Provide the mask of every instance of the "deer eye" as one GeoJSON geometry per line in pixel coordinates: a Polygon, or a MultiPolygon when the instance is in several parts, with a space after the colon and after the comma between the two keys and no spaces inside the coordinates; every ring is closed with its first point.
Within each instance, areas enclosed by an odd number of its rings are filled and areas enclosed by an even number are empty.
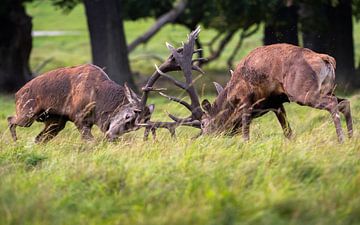
{"type": "Polygon", "coordinates": [[[129,119],[130,117],[129,113],[128,115],[127,113],[125,116],[125,119],[129,119]]]}

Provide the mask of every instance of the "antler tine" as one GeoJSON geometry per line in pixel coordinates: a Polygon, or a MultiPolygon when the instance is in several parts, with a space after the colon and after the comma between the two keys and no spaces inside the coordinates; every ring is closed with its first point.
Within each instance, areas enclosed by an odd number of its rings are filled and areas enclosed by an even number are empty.
{"type": "Polygon", "coordinates": [[[192,53],[196,54],[194,53],[198,53],[204,50],[200,48],[193,51],[195,52],[192,53]]]}
{"type": "Polygon", "coordinates": [[[177,49],[174,49],[176,48],[169,43],[167,41],[165,44],[172,54],[172,56],[176,59],[178,59],[182,56],[178,53],[182,51],[183,51],[185,44],[184,46],[177,49]]]}
{"type": "Polygon", "coordinates": [[[156,128],[162,128],[177,127],[181,125],[181,126],[185,126],[196,127],[200,126],[200,122],[196,120],[194,121],[187,121],[179,123],[177,122],[149,122],[145,124],[137,124],[140,126],[156,128]]]}
{"type": "Polygon", "coordinates": [[[192,111],[191,105],[188,103],[176,97],[167,95],[162,92],[160,92],[158,93],[164,97],[168,98],[168,99],[176,102],[183,105],[184,106],[189,110],[192,111]]]}
{"type": "Polygon", "coordinates": [[[192,60],[192,63],[197,62],[205,62],[209,60],[206,58],[196,58],[192,60]]]}
{"type": "Polygon", "coordinates": [[[169,75],[163,72],[158,68],[156,64],[155,65],[156,71],[162,76],[170,80],[171,81],[177,86],[181,88],[186,90],[188,88],[187,84],[186,84],[182,82],[178,81],[169,75]]]}
{"type": "Polygon", "coordinates": [[[193,121],[192,117],[191,116],[186,118],[179,118],[169,113],[166,114],[174,121],[178,123],[189,122],[193,121]]]}
{"type": "Polygon", "coordinates": [[[184,56],[192,56],[194,49],[195,41],[198,37],[201,30],[199,25],[194,31],[192,31],[188,37],[188,42],[184,47],[184,56]]]}
{"type": "Polygon", "coordinates": [[[178,126],[187,126],[199,128],[200,126],[200,122],[196,120],[197,121],[179,122],[154,122],[148,121],[147,123],[143,123],[137,124],[136,125],[140,127],[145,127],[144,138],[145,141],[148,137],[149,133],[149,131],[152,131],[154,138],[156,134],[156,129],[161,128],[163,128],[168,129],[171,134],[172,137],[175,137],[175,131],[178,126]]]}
{"type": "Polygon", "coordinates": [[[232,77],[234,73],[234,71],[230,69],[230,73],[232,77]]]}
{"type": "Polygon", "coordinates": [[[192,70],[194,70],[200,72],[201,74],[205,74],[205,72],[197,65],[192,65],[192,70]]]}
{"type": "Polygon", "coordinates": [[[140,90],[145,91],[164,91],[168,89],[166,88],[162,88],[148,87],[144,87],[140,90]]]}
{"type": "Polygon", "coordinates": [[[168,60],[166,61],[158,67],[155,65],[157,69],[155,71],[148,80],[146,84],[142,89],[143,89],[143,93],[140,104],[142,108],[144,108],[146,104],[149,93],[153,87],[153,86],[156,82],[161,76],[162,75],[158,72],[161,71],[165,71],[163,72],[170,71],[174,71],[182,69],[178,66],[170,62],[173,60],[173,55],[171,54],[168,58],[168,60]]]}

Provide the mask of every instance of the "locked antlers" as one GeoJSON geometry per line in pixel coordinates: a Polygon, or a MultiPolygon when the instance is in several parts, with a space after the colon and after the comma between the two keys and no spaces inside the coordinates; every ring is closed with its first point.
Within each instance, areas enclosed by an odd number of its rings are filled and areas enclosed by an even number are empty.
{"type": "Polygon", "coordinates": [[[168,80],[178,87],[186,91],[190,98],[191,102],[189,103],[176,97],[167,95],[162,92],[159,93],[165,97],[182,105],[190,111],[191,115],[185,118],[179,118],[171,114],[167,114],[174,122],[155,122],[149,121],[137,125],[141,127],[145,127],[144,139],[146,139],[151,131],[155,138],[157,128],[167,128],[173,137],[175,135],[175,131],[178,126],[188,126],[200,128],[200,121],[204,111],[201,110],[199,98],[196,90],[192,83],[194,83],[192,75],[193,70],[203,73],[202,69],[195,64],[195,62],[202,62],[207,60],[203,58],[197,58],[193,59],[193,54],[202,50],[200,49],[194,50],[195,42],[200,32],[200,27],[198,27],[188,35],[188,41],[182,45],[182,47],[176,49],[168,43],[166,43],[167,48],[170,50],[171,54],[165,62],[159,67],[155,65],[156,70],[154,73],[149,79],[146,85],[142,88],[143,92],[141,100],[141,106],[145,107],[148,96],[150,91],[162,91],[167,89],[161,88],[154,88],[153,86],[158,79],[162,77],[168,80]],[[185,78],[185,82],[179,81],[167,73],[170,71],[179,71],[181,70],[185,78]]]}

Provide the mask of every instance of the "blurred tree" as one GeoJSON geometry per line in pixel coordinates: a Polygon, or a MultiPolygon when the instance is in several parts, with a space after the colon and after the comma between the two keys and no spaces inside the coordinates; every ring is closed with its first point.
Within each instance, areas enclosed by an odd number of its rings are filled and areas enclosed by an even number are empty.
{"type": "Polygon", "coordinates": [[[315,51],[328,54],[336,58],[337,62],[336,77],[337,83],[343,87],[354,88],[359,87],[359,78],[355,76],[354,53],[353,26],[352,15],[352,0],[321,0],[319,1],[303,0],[298,4],[300,5],[299,16],[303,38],[304,47],[307,47],[315,51]]]}
{"type": "MultiPolygon", "coordinates": [[[[215,60],[220,56],[229,43],[233,38],[235,34],[239,33],[237,44],[230,57],[227,63],[230,65],[241,47],[243,40],[257,31],[261,23],[268,20],[276,12],[278,5],[283,4],[283,0],[256,0],[252,1],[244,0],[208,0],[204,2],[203,0],[143,0],[122,0],[122,11],[124,19],[135,20],[142,18],[152,17],[157,19],[152,27],[128,46],[129,53],[136,48],[139,44],[145,43],[155,35],[162,27],[168,23],[174,23],[183,25],[190,29],[194,29],[199,23],[208,28],[213,28],[218,32],[210,42],[205,45],[208,46],[210,54],[208,63],[215,60]]],[[[54,4],[62,7],[66,9],[71,9],[82,0],[53,0],[54,4]]],[[[202,44],[197,40],[198,47],[201,48],[202,44]]]]}
{"type": "MultiPolygon", "coordinates": [[[[153,36],[165,25],[168,23],[174,22],[184,10],[187,4],[187,0],[180,0],[173,8],[162,15],[160,16],[152,27],[142,35],[137,38],[131,43],[128,46],[128,52],[130,52],[133,50],[140,44],[146,43],[153,36]]],[[[129,16],[133,17],[132,13],[129,16]]]]}
{"type": "Polygon", "coordinates": [[[85,0],[84,2],[90,36],[92,53],[93,63],[103,68],[107,72],[111,79],[120,84],[126,83],[135,90],[135,86],[130,69],[127,50],[126,39],[124,31],[122,13],[122,6],[123,2],[119,0],[85,0]]]}
{"type": "Polygon", "coordinates": [[[63,9],[66,12],[71,11],[78,3],[84,3],[86,15],[90,37],[92,57],[93,63],[104,69],[112,80],[120,84],[127,83],[132,89],[136,90],[129,64],[128,54],[123,24],[123,15],[125,11],[126,1],[118,0],[52,0],[52,4],[56,7],[63,9]]]}
{"type": "MultiPolygon", "coordinates": [[[[158,19],[153,27],[149,31],[127,47],[132,50],[141,43],[145,43],[164,25],[170,22],[180,24],[192,30],[199,24],[217,31],[212,40],[204,44],[209,50],[209,62],[217,59],[222,53],[232,39],[238,34],[237,43],[228,60],[229,67],[235,57],[242,45],[244,39],[257,31],[260,24],[265,24],[264,33],[264,44],[283,42],[298,44],[298,30],[302,32],[304,46],[319,52],[327,53],[337,58],[337,81],[342,85],[356,86],[354,79],[354,47],[352,35],[352,14],[360,19],[360,0],[256,0],[250,1],[244,0],[193,0],[122,0],[120,10],[124,19],[136,20],[141,18],[152,17],[158,19]],[[168,20],[161,20],[166,16],[168,20]]],[[[66,9],[70,9],[83,0],[52,0],[54,4],[66,9]]],[[[111,0],[113,5],[121,0],[111,0]]],[[[198,39],[198,46],[202,45],[198,39]]],[[[94,0],[97,2],[102,0],[94,0]]]]}
{"type": "Polygon", "coordinates": [[[29,80],[31,79],[31,73],[29,67],[29,58],[32,47],[32,38],[31,34],[32,26],[31,17],[26,14],[24,6],[24,0],[2,0],[0,3],[0,26],[2,30],[0,33],[0,92],[12,92],[16,91],[29,80]]]}
{"type": "Polygon", "coordinates": [[[297,45],[299,45],[298,32],[298,5],[287,5],[280,1],[279,1],[276,7],[273,11],[274,12],[268,19],[263,22],[265,22],[264,35],[264,44],[267,45],[277,43],[287,43],[297,45]]]}

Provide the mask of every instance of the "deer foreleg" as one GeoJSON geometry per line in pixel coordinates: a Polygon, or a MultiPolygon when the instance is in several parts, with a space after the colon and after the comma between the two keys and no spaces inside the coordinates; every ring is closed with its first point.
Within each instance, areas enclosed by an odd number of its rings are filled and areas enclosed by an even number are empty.
{"type": "Polygon", "coordinates": [[[249,136],[250,131],[251,115],[251,109],[249,108],[244,108],[242,116],[242,135],[244,140],[247,141],[248,141],[250,137],[249,136]]]}
{"type": "Polygon", "coordinates": [[[13,122],[14,118],[12,115],[11,117],[9,117],[7,118],[8,122],[8,124],[12,137],[14,141],[17,141],[16,128],[17,125],[13,122]]]}
{"type": "Polygon", "coordinates": [[[284,134],[285,137],[289,139],[292,137],[292,131],[289,123],[287,118],[285,109],[283,105],[281,105],[278,109],[274,111],[281,126],[283,130],[284,134]]]}

